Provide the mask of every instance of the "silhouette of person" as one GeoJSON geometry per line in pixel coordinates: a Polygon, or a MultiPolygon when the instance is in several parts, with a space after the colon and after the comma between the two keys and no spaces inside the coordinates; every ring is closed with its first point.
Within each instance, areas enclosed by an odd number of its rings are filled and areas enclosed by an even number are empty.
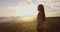
{"type": "Polygon", "coordinates": [[[39,12],[37,16],[37,29],[36,27],[37,31],[38,32],[43,32],[44,26],[45,15],[44,11],[44,7],[41,3],[39,6],[38,4],[38,10],[39,12]]]}

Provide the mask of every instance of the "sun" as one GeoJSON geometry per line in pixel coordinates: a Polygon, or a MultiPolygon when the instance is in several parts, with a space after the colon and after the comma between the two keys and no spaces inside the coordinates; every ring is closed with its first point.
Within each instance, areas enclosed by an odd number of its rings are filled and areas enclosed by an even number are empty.
{"type": "Polygon", "coordinates": [[[26,17],[22,17],[21,20],[25,22],[29,21],[33,21],[33,18],[35,17],[24,16],[26,17]]]}
{"type": "Polygon", "coordinates": [[[23,6],[18,8],[18,16],[22,17],[22,19],[27,20],[31,19],[31,16],[33,16],[33,17],[37,15],[38,11],[37,13],[36,6],[32,4],[31,5],[23,6]]]}

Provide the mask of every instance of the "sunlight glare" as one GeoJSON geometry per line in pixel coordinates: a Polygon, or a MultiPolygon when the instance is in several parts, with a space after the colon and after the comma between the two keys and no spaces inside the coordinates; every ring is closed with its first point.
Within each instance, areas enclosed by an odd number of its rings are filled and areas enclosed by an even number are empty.
{"type": "Polygon", "coordinates": [[[33,20],[33,18],[31,17],[22,17],[21,20],[28,21],[33,20]]]}
{"type": "Polygon", "coordinates": [[[38,12],[35,5],[33,4],[29,4],[31,5],[23,6],[18,8],[18,16],[22,17],[22,19],[27,20],[32,19],[31,16],[33,16],[33,17],[37,15],[38,12]]]}
{"type": "Polygon", "coordinates": [[[21,7],[18,8],[18,15],[22,17],[24,16],[28,16],[35,15],[36,17],[37,13],[36,8],[33,4],[31,5],[29,5],[21,7]]]}

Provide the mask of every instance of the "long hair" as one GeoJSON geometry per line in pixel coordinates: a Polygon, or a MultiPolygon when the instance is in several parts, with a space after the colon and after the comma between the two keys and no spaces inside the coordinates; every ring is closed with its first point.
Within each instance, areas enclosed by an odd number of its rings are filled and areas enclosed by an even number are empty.
{"type": "Polygon", "coordinates": [[[45,14],[44,7],[41,3],[39,6],[38,4],[38,10],[41,14],[44,20],[45,18],[45,14]]]}
{"type": "Polygon", "coordinates": [[[44,10],[44,6],[41,4],[39,5],[38,6],[38,11],[40,11],[44,10]]]}
{"type": "Polygon", "coordinates": [[[38,6],[38,10],[39,12],[37,16],[37,31],[39,32],[43,32],[44,30],[43,31],[44,27],[43,26],[45,18],[44,6],[41,4],[39,5],[38,6]]]}

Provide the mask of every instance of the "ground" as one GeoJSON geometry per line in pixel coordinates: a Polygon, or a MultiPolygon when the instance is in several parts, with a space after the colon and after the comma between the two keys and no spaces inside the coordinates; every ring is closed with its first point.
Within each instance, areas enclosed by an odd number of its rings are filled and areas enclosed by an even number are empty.
{"type": "MultiPolygon", "coordinates": [[[[36,18],[34,21],[29,21],[27,22],[23,21],[25,22],[18,20],[12,21],[1,23],[0,24],[0,32],[36,32],[36,18]]],[[[45,19],[44,26],[44,32],[60,32],[60,17],[48,17],[45,19]]]]}

